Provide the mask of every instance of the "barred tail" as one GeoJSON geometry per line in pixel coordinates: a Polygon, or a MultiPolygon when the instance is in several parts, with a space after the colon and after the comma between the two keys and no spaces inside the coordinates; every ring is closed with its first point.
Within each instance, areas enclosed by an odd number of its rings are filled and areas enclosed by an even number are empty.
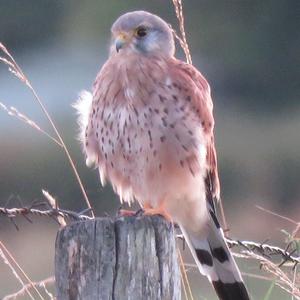
{"type": "Polygon", "coordinates": [[[210,211],[210,216],[207,233],[206,237],[203,237],[203,233],[198,235],[194,232],[188,232],[182,227],[181,229],[199,269],[202,274],[208,277],[209,280],[212,284],[220,300],[250,300],[250,298],[238,268],[226,243],[224,239],[223,232],[213,211],[210,211]]]}

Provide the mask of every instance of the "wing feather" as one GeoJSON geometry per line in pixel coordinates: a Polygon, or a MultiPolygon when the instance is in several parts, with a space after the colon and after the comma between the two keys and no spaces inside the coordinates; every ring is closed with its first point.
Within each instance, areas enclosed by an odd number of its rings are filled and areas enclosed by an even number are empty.
{"type": "Polygon", "coordinates": [[[217,164],[217,158],[214,140],[214,127],[213,106],[213,102],[211,96],[210,87],[207,81],[201,73],[193,66],[175,59],[171,62],[174,68],[174,72],[181,73],[181,80],[183,80],[183,84],[188,91],[188,94],[191,95],[191,100],[194,108],[200,119],[207,141],[207,164],[208,168],[207,173],[208,180],[206,180],[207,184],[207,192],[212,194],[207,198],[220,199],[220,187],[217,164]]]}

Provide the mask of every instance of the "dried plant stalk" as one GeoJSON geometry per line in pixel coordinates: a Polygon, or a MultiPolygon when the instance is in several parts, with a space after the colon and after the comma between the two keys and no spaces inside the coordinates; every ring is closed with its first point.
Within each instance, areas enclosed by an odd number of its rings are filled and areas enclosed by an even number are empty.
{"type": "Polygon", "coordinates": [[[175,10],[176,16],[179,22],[179,28],[181,33],[181,37],[180,38],[174,30],[173,31],[175,36],[178,40],[185,54],[187,62],[190,64],[192,64],[192,60],[190,52],[188,43],[187,42],[184,24],[184,18],[182,2],[181,0],[172,0],[175,10]]]}
{"type": "Polygon", "coordinates": [[[54,299],[53,295],[47,290],[46,286],[55,282],[55,278],[53,276],[46,279],[36,282],[32,282],[32,284],[27,284],[22,287],[22,289],[21,289],[15,293],[7,295],[2,299],[5,300],[14,300],[21,296],[23,296],[31,290],[29,289],[33,289],[33,287],[38,288],[43,288],[45,292],[49,297],[51,300],[54,299]]]}
{"type": "Polygon", "coordinates": [[[63,147],[61,143],[44,130],[35,122],[29,118],[25,115],[21,113],[14,107],[8,107],[4,104],[1,101],[0,104],[0,108],[7,112],[8,115],[14,117],[28,125],[46,136],[52,140],[54,142],[61,147],[63,147]]]}
{"type": "MultiPolygon", "coordinates": [[[[17,279],[22,285],[23,288],[27,286],[25,284],[23,281],[16,270],[9,261],[6,257],[7,254],[9,258],[14,264],[22,275],[23,276],[25,277],[29,284],[29,286],[32,286],[33,290],[37,293],[40,298],[40,299],[45,300],[36,287],[34,286],[32,281],[18,263],[10,252],[0,240],[0,254],[6,263],[8,262],[8,264],[14,275],[17,279]],[[6,255],[4,253],[5,251],[6,255]]],[[[25,288],[26,291],[29,296],[34,300],[34,298],[30,292],[25,288]]]]}
{"type": "Polygon", "coordinates": [[[7,65],[11,73],[15,75],[18,79],[26,85],[33,94],[34,98],[41,108],[44,114],[48,120],[52,127],[65,153],[70,164],[74,174],[80,187],[81,191],[87,205],[90,210],[93,218],[94,214],[87,195],[80,177],[68,149],[65,144],[64,141],[55,124],[43,103],[39,96],[37,94],[30,82],[6,47],[0,42],[0,48],[8,58],[1,57],[0,61],[7,65]]]}

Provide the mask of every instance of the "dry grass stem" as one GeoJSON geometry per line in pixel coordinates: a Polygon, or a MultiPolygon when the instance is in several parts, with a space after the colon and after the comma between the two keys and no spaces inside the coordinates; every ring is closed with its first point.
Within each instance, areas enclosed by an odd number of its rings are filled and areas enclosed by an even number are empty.
{"type": "Polygon", "coordinates": [[[300,222],[298,222],[290,218],[279,214],[275,212],[269,210],[258,205],[256,205],[256,209],[257,208],[262,211],[272,215],[280,218],[289,222],[298,226],[300,226],[300,222]]]}
{"type": "Polygon", "coordinates": [[[93,218],[94,214],[87,195],[80,177],[68,149],[65,144],[62,137],[42,101],[23,72],[13,57],[2,43],[0,43],[0,51],[1,49],[8,58],[1,57],[0,61],[4,63],[8,66],[10,71],[29,88],[33,95],[35,100],[36,100],[52,127],[57,137],[59,142],[64,150],[72,169],[77,181],[79,185],[83,196],[87,205],[90,210],[93,218]]]}
{"type": "Polygon", "coordinates": [[[186,37],[185,29],[184,24],[184,18],[182,1],[180,0],[172,0],[174,6],[177,19],[178,19],[180,32],[181,33],[181,37],[178,36],[174,30],[173,31],[176,38],[178,39],[181,46],[184,51],[186,58],[187,62],[190,64],[192,64],[192,60],[189,48],[186,37]]]}
{"type": "Polygon", "coordinates": [[[180,273],[181,271],[180,275],[181,281],[181,285],[182,285],[185,298],[185,300],[189,300],[188,297],[187,290],[185,285],[185,281],[184,281],[181,269],[182,269],[182,265],[180,265],[180,273]]]}
{"type": "Polygon", "coordinates": [[[296,287],[292,279],[290,279],[286,273],[281,270],[278,266],[266,258],[262,256],[255,254],[252,252],[247,252],[246,250],[245,254],[254,259],[260,261],[261,265],[261,268],[274,276],[275,280],[275,284],[287,292],[295,297],[295,299],[300,299],[300,291],[299,287],[296,287]]]}
{"type": "MultiPolygon", "coordinates": [[[[10,260],[17,268],[22,275],[23,276],[25,277],[28,283],[28,285],[32,286],[32,288],[37,294],[40,298],[40,299],[45,300],[36,287],[34,286],[32,281],[18,263],[10,252],[0,240],[0,249],[3,254],[3,249],[5,253],[4,257],[6,258],[5,262],[9,261],[6,256],[7,255],[8,256],[10,260]]],[[[18,274],[18,273],[11,263],[9,263],[9,265],[15,276],[22,285],[23,289],[25,285],[24,283],[18,274]]],[[[29,289],[25,289],[28,295],[30,295],[31,299],[35,300],[34,299],[32,295],[28,290],[29,289]]],[[[1,256],[3,259],[2,255],[1,256]]]]}
{"type": "MultiPolygon", "coordinates": [[[[9,267],[12,273],[18,281],[19,281],[23,288],[26,286],[22,279],[20,277],[17,272],[12,265],[0,247],[0,256],[5,264],[9,267]]],[[[31,299],[34,300],[34,298],[28,289],[25,288],[24,293],[26,290],[26,292],[31,299]]],[[[1,241],[0,243],[2,244],[1,241]]]]}
{"type": "Polygon", "coordinates": [[[22,289],[21,289],[15,293],[8,295],[3,298],[3,300],[14,300],[21,296],[24,296],[26,292],[27,292],[34,287],[38,288],[42,288],[49,297],[52,300],[54,300],[54,298],[52,294],[47,290],[46,285],[52,284],[55,282],[55,278],[53,277],[54,276],[50,277],[41,281],[36,282],[32,282],[32,284],[28,284],[23,286],[22,289]]]}
{"type": "Polygon", "coordinates": [[[184,289],[185,296],[187,300],[189,299],[194,300],[191,288],[187,274],[185,267],[185,266],[182,255],[179,249],[177,247],[177,252],[179,260],[181,275],[182,280],[184,289]],[[186,287],[187,285],[187,289],[186,287]]]}
{"type": "MultiPolygon", "coordinates": [[[[59,209],[58,206],[57,201],[48,191],[44,190],[42,190],[42,192],[44,196],[47,200],[50,205],[53,209],[57,210],[59,209]]],[[[58,214],[56,218],[61,227],[65,227],[66,226],[66,222],[64,216],[59,215],[58,214]]]]}
{"type": "MultiPolygon", "coordinates": [[[[299,291],[300,282],[297,283],[297,287],[293,279],[293,273],[292,269],[289,273],[291,274],[289,278],[288,272],[284,272],[278,265],[269,260],[271,259],[255,253],[251,251],[246,250],[241,253],[234,253],[234,256],[237,257],[247,259],[252,259],[260,263],[260,268],[265,271],[272,276],[272,278],[254,274],[249,275],[254,278],[263,279],[275,282],[275,286],[276,285],[292,296],[296,299],[300,299],[300,289],[299,291]]],[[[246,277],[250,274],[245,273],[246,277]]]]}
{"type": "Polygon", "coordinates": [[[288,222],[293,224],[296,225],[296,226],[291,235],[291,238],[294,239],[295,239],[300,229],[300,222],[298,222],[290,218],[277,213],[264,208],[258,205],[256,205],[256,209],[257,208],[262,211],[269,214],[284,220],[288,221],[288,222]]]}
{"type": "Polygon", "coordinates": [[[294,230],[293,229],[292,236],[294,238],[296,238],[296,236],[300,230],[300,222],[299,222],[294,230]]]}
{"type": "Polygon", "coordinates": [[[7,112],[8,115],[14,117],[28,125],[46,136],[52,140],[54,142],[61,147],[63,147],[61,143],[44,130],[32,120],[30,119],[25,115],[21,113],[14,107],[8,107],[4,104],[1,101],[0,104],[0,108],[7,112]]]}
{"type": "Polygon", "coordinates": [[[293,289],[292,293],[293,295],[292,296],[292,300],[294,300],[294,291],[296,287],[297,273],[297,265],[294,269],[293,276],[293,289]]]}

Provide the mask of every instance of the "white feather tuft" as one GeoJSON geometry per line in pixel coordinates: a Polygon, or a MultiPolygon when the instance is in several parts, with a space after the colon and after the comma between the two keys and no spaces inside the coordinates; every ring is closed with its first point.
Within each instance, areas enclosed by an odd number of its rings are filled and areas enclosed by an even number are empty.
{"type": "Polygon", "coordinates": [[[79,133],[78,137],[82,144],[84,145],[85,137],[85,131],[88,124],[89,115],[91,110],[92,103],[93,97],[91,93],[85,90],[84,90],[80,92],[78,100],[72,105],[76,110],[78,115],[79,133]]]}

